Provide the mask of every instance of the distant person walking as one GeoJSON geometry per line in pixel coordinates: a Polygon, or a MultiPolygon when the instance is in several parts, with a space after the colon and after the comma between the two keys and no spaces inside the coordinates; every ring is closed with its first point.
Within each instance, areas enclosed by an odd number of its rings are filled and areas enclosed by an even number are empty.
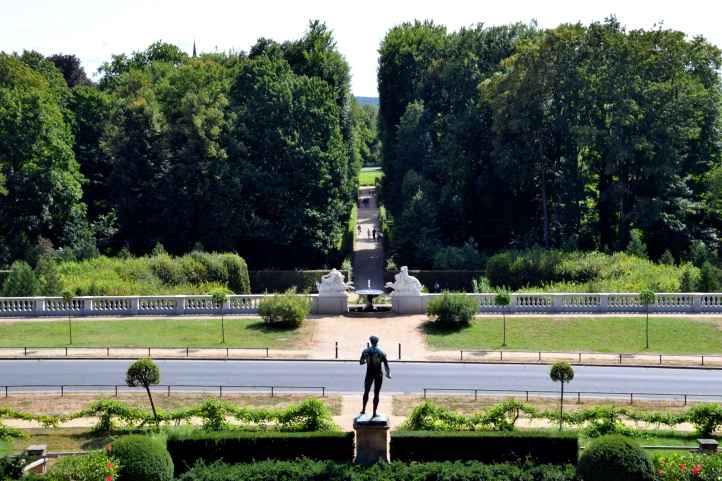
{"type": "Polygon", "coordinates": [[[357,232],[359,237],[361,236],[362,232],[362,228],[360,224],[357,227],[357,232]]]}
{"type": "Polygon", "coordinates": [[[371,238],[371,229],[369,228],[367,228],[367,237],[370,238],[371,238]]]}
{"type": "Polygon", "coordinates": [[[372,231],[372,236],[375,241],[377,234],[377,230],[376,232],[375,226],[372,231]]]}

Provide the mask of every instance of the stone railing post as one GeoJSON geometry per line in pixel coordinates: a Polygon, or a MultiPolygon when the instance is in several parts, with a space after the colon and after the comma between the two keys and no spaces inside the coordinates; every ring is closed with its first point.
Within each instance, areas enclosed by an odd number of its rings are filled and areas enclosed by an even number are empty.
{"type": "Polygon", "coordinates": [[[553,293],[552,295],[551,293],[552,304],[551,308],[552,312],[562,312],[563,310],[563,302],[565,294],[557,294],[553,293]]]}
{"type": "Polygon", "coordinates": [[[182,296],[177,296],[175,300],[175,314],[180,315],[184,314],[186,307],[186,296],[180,295],[182,296]]]}
{"type": "Polygon", "coordinates": [[[81,301],[83,301],[83,306],[81,312],[84,315],[88,315],[92,314],[93,308],[93,299],[91,298],[85,298],[81,301]]]}
{"type": "Polygon", "coordinates": [[[129,310],[131,315],[136,315],[139,313],[140,307],[140,301],[139,297],[136,296],[129,299],[130,306],[129,310]]]}
{"type": "Polygon", "coordinates": [[[510,297],[510,303],[507,307],[507,313],[510,314],[516,313],[518,309],[519,305],[518,294],[511,294],[510,297]]]}
{"type": "Polygon", "coordinates": [[[33,315],[40,316],[45,315],[46,309],[46,299],[44,298],[37,298],[34,301],[33,315]]]}
{"type": "Polygon", "coordinates": [[[695,313],[702,312],[703,308],[702,302],[703,298],[703,294],[697,293],[694,293],[690,294],[692,302],[691,303],[691,311],[695,313]]]}
{"type": "Polygon", "coordinates": [[[606,293],[600,293],[599,296],[599,302],[598,311],[604,313],[610,312],[609,311],[609,295],[606,293]]]}

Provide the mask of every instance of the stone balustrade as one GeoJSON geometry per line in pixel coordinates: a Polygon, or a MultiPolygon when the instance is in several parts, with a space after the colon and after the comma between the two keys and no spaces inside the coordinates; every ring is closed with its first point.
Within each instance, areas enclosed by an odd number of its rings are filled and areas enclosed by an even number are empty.
{"type": "MultiPolygon", "coordinates": [[[[643,313],[648,309],[640,302],[638,293],[511,293],[511,304],[504,309],[507,313],[643,313]]],[[[657,293],[655,302],[649,306],[649,313],[722,313],[722,293],[657,293]]],[[[491,293],[467,294],[474,297],[480,302],[480,313],[502,313],[502,307],[495,305],[495,294],[491,293]]],[[[440,294],[422,293],[420,303],[408,302],[398,302],[394,306],[404,307],[418,305],[416,309],[395,309],[399,314],[423,313],[429,301],[440,294]]]]}
{"type": "MultiPolygon", "coordinates": [[[[65,303],[61,297],[0,297],[0,317],[85,316],[197,315],[219,314],[219,310],[213,303],[210,295],[171,295],[167,296],[92,296],[74,297],[70,303],[65,303]]],[[[646,313],[646,307],[640,302],[638,293],[511,293],[511,304],[504,309],[508,313],[646,313]]],[[[722,293],[657,293],[655,301],[649,308],[649,313],[722,313],[722,293]]],[[[420,295],[398,296],[392,297],[394,313],[402,314],[424,314],[428,301],[441,294],[421,293],[420,295]]],[[[229,295],[223,308],[224,314],[256,314],[261,300],[269,295],[229,295]]],[[[347,297],[309,294],[312,302],[312,313],[335,315],[347,312],[347,297]]],[[[468,293],[480,302],[479,313],[500,313],[503,309],[495,304],[495,293],[468,293]]]]}
{"type": "MultiPolygon", "coordinates": [[[[213,304],[211,295],[170,295],[166,296],[81,296],[73,298],[68,304],[60,297],[0,297],[0,317],[79,316],[124,316],[218,314],[221,310],[213,304]]],[[[228,295],[223,308],[223,314],[256,314],[261,300],[268,295],[228,295]]],[[[312,301],[312,313],[318,312],[318,295],[309,295],[312,301]]]]}

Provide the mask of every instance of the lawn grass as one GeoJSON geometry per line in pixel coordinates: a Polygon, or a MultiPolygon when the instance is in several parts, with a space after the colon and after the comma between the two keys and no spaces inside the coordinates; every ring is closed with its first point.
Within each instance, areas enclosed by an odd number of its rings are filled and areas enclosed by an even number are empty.
{"type": "MultiPolygon", "coordinates": [[[[108,346],[113,347],[252,347],[292,348],[308,334],[309,326],[294,330],[290,329],[268,328],[260,319],[225,319],[225,332],[226,344],[221,344],[221,319],[143,319],[121,320],[76,320],[72,321],[73,346],[80,347],[108,346]]],[[[0,323],[0,347],[63,347],[68,345],[68,320],[59,320],[32,322],[25,321],[0,323]]]]}
{"type": "Polygon", "coordinates": [[[359,182],[360,186],[374,186],[376,182],[376,179],[381,179],[383,176],[383,171],[379,169],[380,170],[361,170],[359,174],[359,182]]]}
{"type": "MultiPolygon", "coordinates": [[[[649,317],[650,348],[645,350],[645,317],[544,317],[507,317],[507,344],[504,349],[511,350],[631,353],[644,352],[675,354],[722,354],[722,331],[719,320],[663,317],[649,317]]],[[[431,322],[425,325],[428,345],[435,349],[497,350],[502,348],[502,317],[475,318],[469,327],[451,331],[437,329],[431,322]]]]}

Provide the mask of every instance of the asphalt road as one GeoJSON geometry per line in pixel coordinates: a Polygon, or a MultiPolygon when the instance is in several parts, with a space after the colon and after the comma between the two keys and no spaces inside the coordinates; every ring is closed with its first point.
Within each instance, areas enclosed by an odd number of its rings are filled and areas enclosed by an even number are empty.
{"type": "MultiPolygon", "coordinates": [[[[162,384],[184,385],[325,386],[329,392],[358,392],[361,388],[365,368],[351,362],[276,361],[158,361],[162,384]]],[[[560,387],[548,378],[549,367],[544,365],[462,364],[428,363],[395,363],[391,362],[392,380],[384,380],[384,391],[396,393],[419,393],[425,388],[450,388],[545,391],[556,391],[560,387]]],[[[577,366],[574,378],[567,391],[633,393],[679,393],[713,395],[722,400],[722,372],[715,370],[621,367],[577,366]]],[[[71,384],[94,385],[123,384],[128,361],[102,360],[26,360],[22,361],[0,361],[0,385],[50,385],[71,384]]]]}

